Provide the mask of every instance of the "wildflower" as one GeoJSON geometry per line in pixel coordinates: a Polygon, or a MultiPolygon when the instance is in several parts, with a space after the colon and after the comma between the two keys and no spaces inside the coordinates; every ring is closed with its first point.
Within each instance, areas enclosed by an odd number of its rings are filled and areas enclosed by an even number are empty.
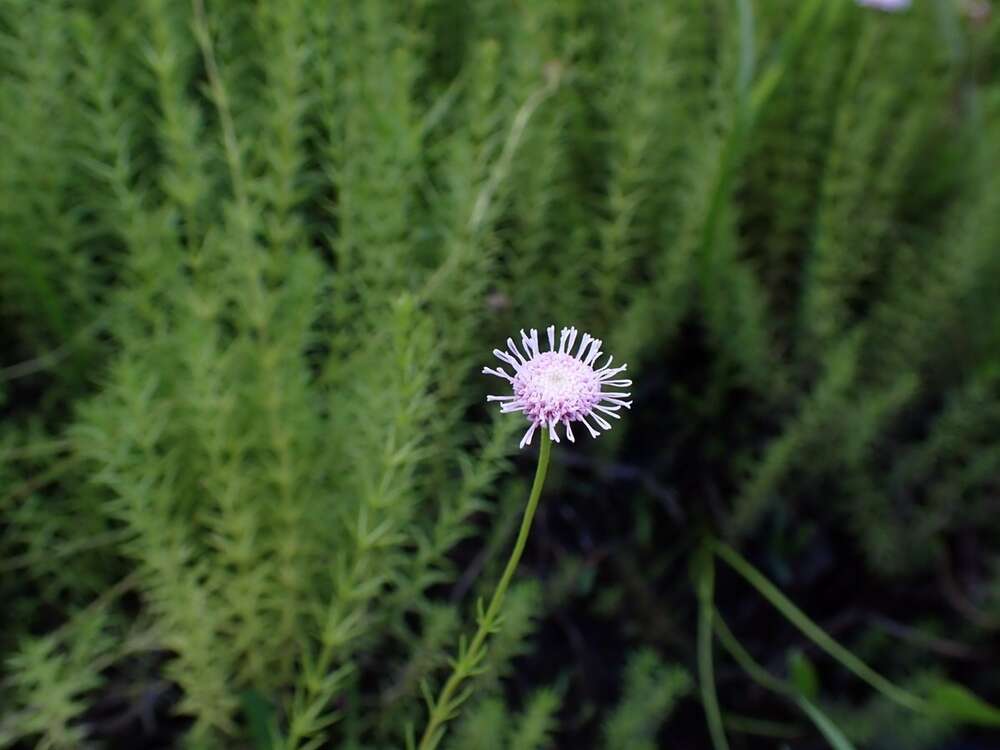
{"type": "Polygon", "coordinates": [[[884,11],[893,12],[905,10],[909,8],[911,4],[911,0],[855,0],[859,5],[878,9],[884,11]]]}
{"type": "Polygon", "coordinates": [[[549,350],[543,352],[539,345],[537,329],[532,329],[528,335],[521,329],[522,354],[512,338],[507,338],[507,351],[494,350],[494,355],[514,370],[509,374],[503,367],[483,369],[483,373],[497,376],[511,383],[514,396],[489,395],[486,400],[501,402],[501,412],[522,412],[531,424],[520,443],[521,448],[530,443],[537,427],[547,428],[551,439],[559,443],[556,426],[561,423],[569,440],[575,441],[570,422],[579,421],[587,428],[592,437],[598,437],[600,429],[609,430],[612,424],[604,417],[619,419],[620,408],[631,408],[630,393],[619,390],[631,386],[633,381],[613,378],[628,368],[626,364],[612,368],[613,356],[600,367],[595,364],[601,355],[602,341],[584,333],[574,354],[578,333],[576,327],[562,328],[557,349],[554,326],[548,326],[547,331],[549,350]],[[603,391],[604,385],[616,390],[603,391]]]}

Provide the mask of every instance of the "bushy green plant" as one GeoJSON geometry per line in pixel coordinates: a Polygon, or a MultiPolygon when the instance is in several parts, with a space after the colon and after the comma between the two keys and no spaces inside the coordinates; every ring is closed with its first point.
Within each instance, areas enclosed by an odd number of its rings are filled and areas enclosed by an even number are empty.
{"type": "MultiPolygon", "coordinates": [[[[594,329],[635,371],[637,409],[598,447],[579,443],[555,463],[551,503],[594,502],[613,550],[574,543],[529,557],[531,581],[515,581],[471,699],[443,748],[545,748],[568,742],[652,748],[695,672],[695,627],[676,627],[693,604],[679,558],[706,528],[759,554],[775,579],[823,545],[879,587],[944,578],[959,614],[943,607],[936,624],[981,645],[997,614],[997,561],[955,552],[994,546],[1000,424],[1000,14],[973,21],[951,0],[915,3],[908,13],[882,14],[846,0],[643,0],[522,3],[251,1],[8,0],[0,5],[0,407],[0,746],[73,748],[110,741],[104,706],[118,700],[126,719],[151,699],[161,734],[188,748],[401,748],[427,721],[420,685],[438,691],[460,635],[476,627],[475,597],[488,594],[504,562],[527,489],[515,459],[517,423],[488,417],[478,372],[493,346],[522,326],[564,323],[594,329]],[[581,608],[624,633],[610,708],[583,697],[587,675],[571,661],[534,672],[545,625],[563,627],[581,608]],[[650,590],[669,615],[648,617],[650,590]]],[[[865,723],[891,709],[875,704],[835,709],[862,739],[883,736],[865,723]]],[[[921,654],[876,666],[911,677],[921,654]]],[[[980,671],[975,688],[997,690],[995,674],[980,671]]]]}

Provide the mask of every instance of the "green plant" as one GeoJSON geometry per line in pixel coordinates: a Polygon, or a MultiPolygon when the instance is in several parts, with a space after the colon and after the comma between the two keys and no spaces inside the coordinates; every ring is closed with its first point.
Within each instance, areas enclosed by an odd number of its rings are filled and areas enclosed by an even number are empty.
{"type": "Polygon", "coordinates": [[[809,735],[835,744],[924,747],[994,713],[969,695],[995,696],[1000,684],[986,662],[1000,607],[995,521],[1000,415],[1000,172],[1000,14],[974,19],[949,0],[920,3],[891,16],[842,0],[644,0],[513,3],[166,0],[6,0],[0,6],[0,639],[0,746],[69,748],[118,742],[208,748],[399,748],[427,719],[420,684],[436,695],[446,683],[453,643],[479,626],[469,602],[488,598],[514,541],[530,469],[515,455],[516,425],[487,417],[481,365],[508,331],[552,321],[597,331],[638,373],[637,410],[601,443],[564,446],[555,456],[535,527],[514,577],[469,702],[441,747],[535,747],[709,742],[699,712],[671,708],[705,697],[717,742],[809,735]],[[817,630],[782,630],[779,644],[753,636],[786,621],[719,567],[713,598],[693,596],[681,567],[708,528],[779,590],[786,615],[836,637],[833,652],[817,630]],[[881,649],[889,614],[910,638],[881,649]],[[845,682],[844,658],[877,686],[845,682]],[[713,664],[719,642],[741,670],[713,664]]]}

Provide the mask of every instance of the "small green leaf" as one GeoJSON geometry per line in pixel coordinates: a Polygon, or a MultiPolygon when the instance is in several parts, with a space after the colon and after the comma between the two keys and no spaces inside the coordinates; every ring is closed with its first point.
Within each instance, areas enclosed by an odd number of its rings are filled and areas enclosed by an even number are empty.
{"type": "Polygon", "coordinates": [[[811,701],[815,700],[819,693],[819,678],[814,666],[801,650],[796,648],[790,651],[787,658],[790,681],[800,695],[811,701]]]}
{"type": "Polygon", "coordinates": [[[986,702],[961,685],[945,680],[936,681],[927,692],[928,707],[930,711],[964,723],[988,726],[1000,726],[1000,709],[986,702]]]}

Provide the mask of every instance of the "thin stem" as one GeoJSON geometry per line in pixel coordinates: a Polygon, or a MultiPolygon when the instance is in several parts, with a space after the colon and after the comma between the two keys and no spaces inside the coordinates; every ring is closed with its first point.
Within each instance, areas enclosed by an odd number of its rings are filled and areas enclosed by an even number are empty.
{"type": "Polygon", "coordinates": [[[803,731],[796,725],[727,713],[724,721],[726,728],[733,732],[777,739],[785,739],[789,740],[802,738],[803,731]]]}
{"type": "Polygon", "coordinates": [[[60,546],[46,550],[44,556],[37,553],[25,553],[21,555],[10,557],[0,562],[0,573],[6,574],[22,568],[30,568],[43,560],[48,561],[65,557],[69,557],[79,553],[125,541],[132,536],[132,530],[117,530],[85,537],[75,541],[67,542],[60,546]]]}
{"type": "Polygon", "coordinates": [[[558,65],[547,69],[545,84],[531,95],[517,112],[499,158],[491,172],[485,185],[477,196],[468,224],[469,231],[474,234],[481,228],[488,215],[494,195],[509,171],[512,160],[528,124],[535,110],[558,88],[562,72],[558,65]]]}
{"type": "MultiPolygon", "coordinates": [[[[39,441],[12,448],[0,449],[0,461],[27,460],[40,457],[48,456],[53,453],[57,453],[68,450],[72,445],[71,441],[64,439],[57,439],[48,441],[39,441]]],[[[0,381],[4,376],[0,374],[0,381]]]]}
{"type": "Polygon", "coordinates": [[[729,653],[748,676],[756,682],[767,689],[785,696],[791,696],[794,692],[785,682],[775,677],[752,657],[732,633],[718,611],[715,612],[714,626],[715,632],[723,648],[729,653]]]}
{"type": "Polygon", "coordinates": [[[459,657],[455,662],[454,669],[436,701],[432,703],[428,723],[419,745],[419,750],[433,750],[444,734],[444,726],[456,713],[462,698],[456,699],[456,692],[463,681],[474,673],[485,653],[484,648],[487,637],[496,629],[496,623],[506,593],[525,548],[546,476],[550,457],[551,442],[546,432],[542,431],[541,446],[535,476],[516,542],[506,566],[485,613],[480,615],[478,629],[467,649],[460,649],[459,657]]]}
{"type": "Polygon", "coordinates": [[[56,480],[67,471],[73,468],[79,462],[79,457],[73,453],[68,456],[54,463],[46,470],[18,485],[4,496],[0,496],[0,508],[4,508],[7,504],[29,495],[56,480]]]}
{"type": "Polygon", "coordinates": [[[817,729],[835,750],[854,750],[853,746],[844,733],[811,701],[804,695],[800,693],[790,684],[775,677],[755,660],[730,631],[718,611],[716,611],[715,626],[716,634],[724,648],[728,651],[747,674],[760,685],[783,696],[795,704],[813,723],[817,729]]]}
{"type": "Polygon", "coordinates": [[[705,554],[698,562],[696,586],[699,602],[699,613],[697,643],[697,659],[701,697],[713,747],[717,750],[729,750],[722,717],[716,693],[712,650],[713,646],[714,584],[714,564],[710,554],[705,554]]]}
{"type": "Polygon", "coordinates": [[[807,0],[799,5],[798,13],[792,23],[791,28],[783,43],[777,58],[762,74],[749,93],[749,114],[752,119],[757,118],[791,65],[794,57],[809,38],[813,20],[824,6],[824,0],[807,0]]]}
{"type": "Polygon", "coordinates": [[[204,3],[204,0],[191,0],[194,16],[194,32],[201,51],[211,92],[218,112],[220,125],[222,129],[224,149],[234,194],[241,209],[248,210],[248,198],[244,181],[241,155],[228,97],[214,51],[204,3]]]}
{"type": "Polygon", "coordinates": [[[762,574],[730,546],[718,540],[713,539],[708,542],[712,550],[750,584],[810,640],[852,672],[886,697],[903,707],[915,711],[923,711],[928,707],[925,700],[897,686],[869,667],[857,657],[827,634],[824,630],[796,606],[762,574]]]}
{"type": "Polygon", "coordinates": [[[102,315],[79,331],[68,341],[57,347],[34,358],[7,366],[0,369],[0,382],[9,381],[34,374],[38,372],[53,368],[73,354],[75,350],[86,344],[105,323],[106,316],[102,315]]]}
{"type": "MultiPolygon", "coordinates": [[[[499,157],[493,166],[485,183],[477,195],[467,225],[468,233],[473,236],[483,229],[489,216],[496,192],[507,177],[513,160],[528,125],[535,112],[558,88],[565,75],[559,67],[551,67],[546,73],[544,84],[530,95],[516,112],[499,157]]],[[[429,277],[417,295],[418,302],[431,298],[438,288],[461,261],[464,253],[471,247],[470,241],[459,245],[429,277]]]]}

